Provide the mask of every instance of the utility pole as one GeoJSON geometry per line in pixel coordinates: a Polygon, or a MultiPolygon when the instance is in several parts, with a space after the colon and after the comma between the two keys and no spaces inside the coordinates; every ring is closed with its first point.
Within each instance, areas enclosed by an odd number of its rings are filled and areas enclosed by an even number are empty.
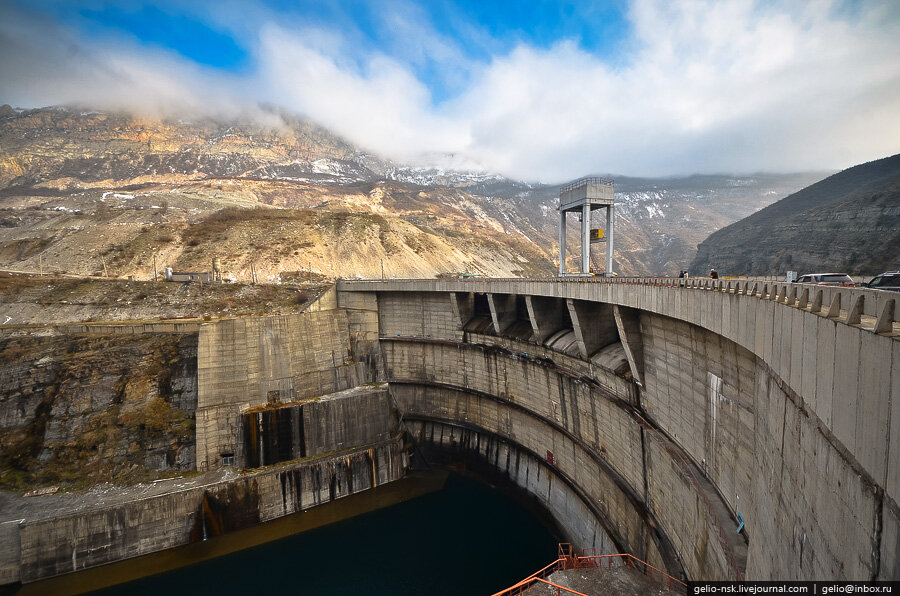
{"type": "Polygon", "coordinates": [[[42,278],[43,274],[42,256],[42,252],[39,256],[39,261],[40,275],[42,278]]]}
{"type": "Polygon", "coordinates": [[[154,277],[154,281],[157,282],[158,280],[157,265],[155,252],[153,256],[154,277]]]}
{"type": "Polygon", "coordinates": [[[103,263],[104,272],[104,276],[108,278],[109,276],[107,268],[105,261],[105,259],[101,259],[102,265],[103,263]]]}

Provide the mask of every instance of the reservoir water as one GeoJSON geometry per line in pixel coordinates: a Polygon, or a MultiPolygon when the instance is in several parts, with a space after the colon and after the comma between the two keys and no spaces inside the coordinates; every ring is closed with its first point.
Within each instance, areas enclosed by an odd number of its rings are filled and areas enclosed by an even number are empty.
{"type": "Polygon", "coordinates": [[[351,595],[490,594],[509,586],[551,562],[556,556],[557,537],[531,512],[514,499],[489,486],[458,474],[450,474],[441,490],[382,509],[240,551],[96,592],[105,595],[158,595],[213,592],[246,596],[256,594],[351,595]]]}

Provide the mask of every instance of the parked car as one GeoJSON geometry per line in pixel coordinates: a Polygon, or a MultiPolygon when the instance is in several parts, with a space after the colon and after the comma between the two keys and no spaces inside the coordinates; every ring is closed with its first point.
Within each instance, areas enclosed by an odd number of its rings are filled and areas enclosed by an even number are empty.
{"type": "Polygon", "coordinates": [[[860,284],[863,286],[875,289],[896,291],[900,291],[900,271],[895,271],[893,272],[886,272],[874,277],[873,279],[866,283],[860,284]]]}
{"type": "Polygon", "coordinates": [[[796,283],[805,283],[821,285],[848,287],[855,287],[855,284],[849,275],[842,273],[819,273],[815,274],[807,274],[800,277],[796,283]]]}

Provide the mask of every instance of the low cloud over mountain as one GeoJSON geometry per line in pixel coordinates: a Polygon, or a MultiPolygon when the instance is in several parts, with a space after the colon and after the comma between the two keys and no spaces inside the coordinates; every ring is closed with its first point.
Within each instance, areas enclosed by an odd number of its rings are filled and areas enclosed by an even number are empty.
{"type": "Polygon", "coordinates": [[[438,162],[446,156],[518,179],[556,181],[595,171],[648,175],[729,172],[820,170],[844,167],[895,152],[900,146],[900,61],[900,11],[895,3],[802,2],[785,4],[742,1],[676,3],[636,0],[618,15],[579,5],[542,38],[525,27],[514,33],[492,30],[489,20],[448,5],[440,11],[402,2],[361,4],[358,13],[322,8],[320,13],[276,10],[265,3],[197,2],[187,8],[164,2],[151,12],[137,4],[112,15],[81,3],[44,2],[5,6],[0,24],[0,102],[25,107],[72,103],[167,116],[265,114],[254,106],[265,102],[300,112],[369,151],[405,162],[438,162]],[[216,65],[181,38],[202,34],[239,55],[230,63],[216,65]],[[159,31],[188,31],[181,37],[148,39],[132,21],[159,19],[159,31]]]}

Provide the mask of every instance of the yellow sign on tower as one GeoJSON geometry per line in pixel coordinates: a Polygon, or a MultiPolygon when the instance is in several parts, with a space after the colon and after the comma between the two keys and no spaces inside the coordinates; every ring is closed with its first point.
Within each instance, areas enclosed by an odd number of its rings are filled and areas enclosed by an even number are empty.
{"type": "Polygon", "coordinates": [[[605,242],[604,233],[604,229],[602,228],[590,229],[590,243],[605,242]]]}

